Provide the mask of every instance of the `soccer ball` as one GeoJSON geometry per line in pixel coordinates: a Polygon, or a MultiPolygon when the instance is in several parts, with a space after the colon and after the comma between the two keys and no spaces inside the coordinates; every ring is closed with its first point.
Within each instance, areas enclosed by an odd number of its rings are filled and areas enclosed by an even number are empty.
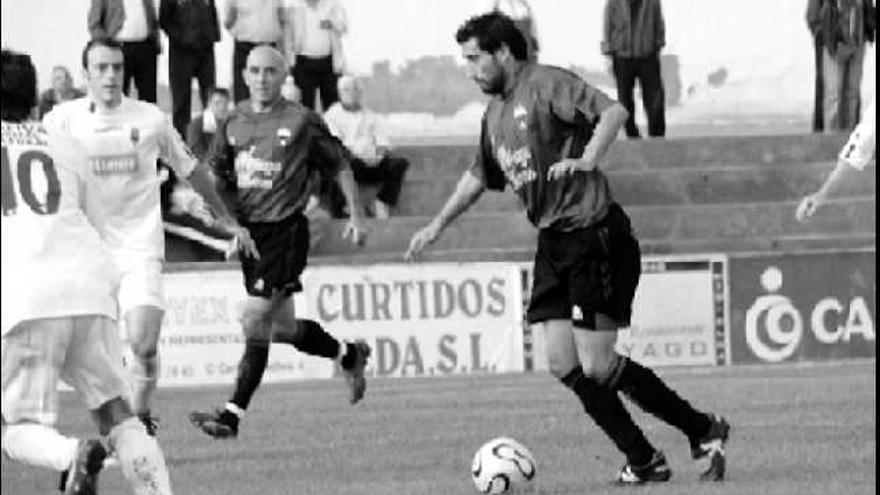
{"type": "Polygon", "coordinates": [[[502,494],[528,487],[536,475],[536,461],[528,449],[514,439],[506,437],[500,437],[489,441],[479,448],[473,459],[471,472],[473,480],[479,492],[489,494],[502,494]]]}

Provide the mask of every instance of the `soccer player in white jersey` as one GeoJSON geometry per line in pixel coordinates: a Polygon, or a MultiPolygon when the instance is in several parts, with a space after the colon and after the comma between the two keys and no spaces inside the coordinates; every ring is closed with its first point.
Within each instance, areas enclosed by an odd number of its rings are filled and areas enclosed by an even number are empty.
{"type": "Polygon", "coordinates": [[[798,207],[796,214],[797,221],[806,222],[813,216],[820,206],[827,202],[829,196],[846,177],[857,171],[863,170],[876,156],[876,117],[875,102],[873,99],[865,111],[859,123],[840,152],[835,168],[817,191],[804,197],[798,207]]]}
{"type": "Polygon", "coordinates": [[[157,343],[164,311],[161,274],[164,257],[164,238],[160,202],[160,181],[157,174],[157,159],[161,159],[173,169],[181,179],[189,178],[194,189],[201,194],[237,240],[245,252],[255,251],[247,230],[240,227],[228,213],[213,184],[213,177],[206,167],[199,166],[166,115],[155,105],[126,97],[122,95],[123,55],[121,45],[112,40],[96,39],[89,42],[83,51],[82,60],[89,95],[57,106],[43,120],[47,127],[70,132],[85,147],[93,173],[96,177],[100,198],[108,214],[107,240],[113,257],[122,272],[119,304],[132,346],[132,407],[152,435],[157,427],[151,415],[149,400],[156,387],[158,371],[157,343]]]}
{"type": "Polygon", "coordinates": [[[2,213],[2,381],[3,453],[20,462],[61,472],[60,490],[66,494],[97,494],[97,477],[107,452],[100,439],[80,440],[60,434],[54,427],[58,414],[58,379],[74,387],[90,410],[101,435],[107,435],[111,448],[115,450],[124,476],[137,495],[171,495],[171,489],[165,461],[156,439],[149,436],[123,397],[127,389],[122,368],[115,296],[119,276],[99,234],[106,227],[102,207],[89,192],[93,184],[83,150],[71,136],[47,132],[39,122],[27,120],[37,101],[35,70],[29,56],[3,49],[2,54],[2,93],[0,97],[0,116],[2,120],[2,213]]]}

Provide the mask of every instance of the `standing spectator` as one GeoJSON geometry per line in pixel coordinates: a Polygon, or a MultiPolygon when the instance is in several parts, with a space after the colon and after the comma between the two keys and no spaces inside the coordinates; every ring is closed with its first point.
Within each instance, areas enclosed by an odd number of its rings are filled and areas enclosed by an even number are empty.
{"type": "Polygon", "coordinates": [[[63,66],[57,66],[52,69],[51,83],[52,87],[41,94],[39,104],[39,117],[41,118],[53,108],[58,103],[83,97],[85,93],[74,87],[72,78],[67,68],[63,66]]]}
{"type": "Polygon", "coordinates": [[[191,117],[191,82],[194,77],[198,81],[201,103],[203,108],[207,106],[209,90],[215,86],[215,67],[214,44],[220,40],[219,24],[214,0],[160,0],[159,25],[169,38],[169,75],[173,112],[173,125],[182,136],[185,132],[191,117]]]}
{"type": "Polygon", "coordinates": [[[625,127],[627,137],[639,139],[640,135],[635,120],[635,110],[633,90],[637,78],[642,94],[643,104],[647,115],[649,136],[660,137],[665,136],[665,96],[662,82],[659,52],[665,45],[665,25],[659,0],[607,0],[604,16],[604,36],[601,45],[602,53],[611,57],[613,70],[617,85],[618,99],[629,114],[625,127]]]}
{"type": "Polygon", "coordinates": [[[820,41],[822,46],[823,107],[824,128],[825,132],[846,131],[852,130],[859,120],[860,90],[865,43],[874,41],[875,15],[873,3],[869,0],[810,0],[807,13],[807,22],[816,39],[820,41]]]}
{"type": "Polygon", "coordinates": [[[281,0],[228,0],[225,16],[224,26],[228,29],[234,38],[233,60],[233,97],[235,104],[248,98],[248,91],[243,78],[243,72],[248,54],[255,46],[266,45],[281,49],[282,36],[285,14],[281,0]]]}
{"type": "Polygon", "coordinates": [[[807,18],[807,24],[812,36],[814,49],[814,100],[812,130],[816,133],[821,133],[824,129],[823,102],[824,98],[823,77],[823,45],[819,23],[810,21],[812,1],[808,1],[807,18]]]}
{"type": "Polygon", "coordinates": [[[125,95],[130,96],[132,80],[137,89],[138,99],[152,103],[157,103],[157,57],[161,50],[155,5],[153,0],[92,0],[88,16],[88,27],[92,39],[105,38],[121,42],[124,56],[123,89],[125,95]]]}
{"type": "Polygon", "coordinates": [[[186,141],[190,149],[197,158],[202,159],[206,156],[217,129],[228,116],[229,110],[229,92],[224,88],[211,88],[209,92],[208,102],[203,112],[188,124],[186,132],[186,141]]]}
{"type": "Polygon", "coordinates": [[[344,72],[345,60],[342,45],[342,37],[347,31],[347,16],[341,4],[336,0],[294,0],[288,14],[290,18],[291,31],[286,33],[288,61],[292,68],[292,74],[301,92],[303,105],[311,109],[315,109],[316,92],[320,91],[321,108],[324,112],[334,103],[338,101],[337,82],[339,75],[344,72]]]}
{"type": "Polygon", "coordinates": [[[511,18],[526,38],[528,45],[528,60],[532,62],[536,62],[539,48],[536,25],[530,4],[527,0],[494,0],[492,6],[492,10],[503,13],[511,18]]]}
{"type": "Polygon", "coordinates": [[[390,142],[382,129],[377,115],[362,105],[362,88],[357,79],[350,76],[343,76],[339,81],[338,86],[340,101],[332,105],[325,114],[324,118],[332,133],[338,137],[354,156],[351,162],[355,180],[360,184],[378,184],[379,188],[374,205],[374,213],[377,218],[388,218],[392,207],[397,203],[405,173],[409,165],[408,160],[390,155],[390,142]]]}

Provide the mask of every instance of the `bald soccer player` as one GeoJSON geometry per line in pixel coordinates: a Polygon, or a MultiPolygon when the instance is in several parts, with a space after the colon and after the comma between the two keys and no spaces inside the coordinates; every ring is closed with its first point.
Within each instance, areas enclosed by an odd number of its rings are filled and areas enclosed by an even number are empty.
{"type": "Polygon", "coordinates": [[[240,319],[247,343],[239,365],[233,394],[225,405],[211,412],[191,412],[190,421],[208,435],[217,438],[237,437],[240,422],[267,366],[270,343],[274,341],[292,345],[301,352],[338,361],[350,390],[350,403],[361,401],[366,389],[364,370],[371,351],[365,342],[341,342],[326,332],[316,321],[296,319],[292,294],[302,290],[300,275],[306,266],[309,243],[308,221],[304,214],[316,173],[328,178],[337,177],[352,214],[343,234],[358,246],[366,239],[361,214],[355,206],[357,190],[349,164],[350,156],[340,141],[331,134],[319,115],[303,106],[282,98],[281,89],[288,71],[284,57],[274,48],[262,46],[250,51],[243,76],[251,98],[240,103],[218,132],[207,160],[218,178],[222,194],[254,239],[258,255],[243,255],[241,262],[247,296],[240,319]]]}

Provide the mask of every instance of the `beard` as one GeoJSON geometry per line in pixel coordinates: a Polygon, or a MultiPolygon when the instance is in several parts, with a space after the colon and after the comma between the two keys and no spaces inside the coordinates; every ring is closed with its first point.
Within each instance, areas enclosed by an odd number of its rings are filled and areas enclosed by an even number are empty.
{"type": "Polygon", "coordinates": [[[497,75],[487,79],[480,79],[474,80],[484,94],[495,96],[502,93],[504,88],[504,80],[501,75],[497,75]]]}

